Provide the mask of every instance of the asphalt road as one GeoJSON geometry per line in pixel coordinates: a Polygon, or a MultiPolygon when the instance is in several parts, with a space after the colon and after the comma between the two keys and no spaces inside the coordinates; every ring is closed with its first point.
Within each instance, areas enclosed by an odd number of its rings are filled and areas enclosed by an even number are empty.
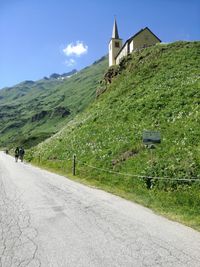
{"type": "Polygon", "coordinates": [[[178,223],[170,221],[155,214],[150,210],[100,190],[90,188],[72,181],[64,177],[51,173],[21,162],[15,163],[12,157],[0,152],[0,267],[36,267],[40,266],[49,267],[91,267],[110,267],[114,266],[129,267],[151,266],[196,267],[200,266],[200,233],[178,223]]]}

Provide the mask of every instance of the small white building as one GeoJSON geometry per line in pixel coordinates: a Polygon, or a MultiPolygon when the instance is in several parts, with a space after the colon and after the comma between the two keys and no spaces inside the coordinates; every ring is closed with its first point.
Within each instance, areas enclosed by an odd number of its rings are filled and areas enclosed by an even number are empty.
{"type": "Polygon", "coordinates": [[[112,37],[109,43],[109,67],[113,65],[118,65],[121,59],[129,54],[133,52],[156,44],[156,43],[160,43],[161,41],[148,27],[142,29],[130,38],[123,44],[122,45],[122,40],[119,36],[116,20],[115,18],[113,28],[112,37]]]}

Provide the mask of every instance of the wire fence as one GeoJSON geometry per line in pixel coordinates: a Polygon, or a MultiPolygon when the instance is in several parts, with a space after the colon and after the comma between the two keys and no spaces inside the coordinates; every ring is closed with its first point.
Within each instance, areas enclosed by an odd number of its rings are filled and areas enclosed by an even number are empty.
{"type": "Polygon", "coordinates": [[[71,162],[72,170],[73,174],[77,173],[76,172],[77,167],[77,163],[81,163],[80,164],[89,168],[94,169],[99,171],[113,174],[118,175],[120,175],[128,177],[132,177],[142,179],[160,180],[165,181],[173,181],[192,182],[200,182],[200,178],[196,177],[190,177],[190,178],[185,176],[185,177],[178,178],[166,176],[157,176],[143,175],[128,173],[120,172],[109,169],[97,167],[87,163],[81,160],[77,159],[74,155],[72,159],[68,158],[64,159],[49,159],[49,161],[60,162],[64,163],[65,162],[71,162]]]}
{"type": "Polygon", "coordinates": [[[98,168],[100,167],[93,166],[82,161],[76,159],[77,162],[79,162],[88,167],[94,169],[104,172],[111,173],[113,174],[126,176],[144,179],[162,180],[179,181],[191,181],[200,182],[200,178],[193,177],[189,178],[185,177],[181,178],[177,178],[165,176],[164,177],[154,176],[140,175],[128,173],[118,172],[116,171],[103,168],[98,168]]]}

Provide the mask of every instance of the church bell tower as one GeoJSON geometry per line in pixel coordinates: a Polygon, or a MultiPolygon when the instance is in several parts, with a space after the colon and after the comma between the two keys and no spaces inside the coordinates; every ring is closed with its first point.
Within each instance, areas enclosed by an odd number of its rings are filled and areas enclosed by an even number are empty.
{"type": "Polygon", "coordinates": [[[115,18],[114,22],[112,34],[112,37],[109,43],[109,67],[113,65],[116,65],[116,60],[115,60],[118,53],[121,49],[122,45],[122,39],[119,38],[118,30],[116,20],[115,18]]]}

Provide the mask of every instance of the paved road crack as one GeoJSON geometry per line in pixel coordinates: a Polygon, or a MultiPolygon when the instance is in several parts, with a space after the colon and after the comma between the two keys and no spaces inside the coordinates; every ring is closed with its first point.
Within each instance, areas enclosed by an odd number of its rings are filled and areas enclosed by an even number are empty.
{"type": "Polygon", "coordinates": [[[37,257],[37,253],[38,247],[35,241],[37,234],[37,230],[31,226],[31,219],[29,213],[20,199],[21,195],[15,195],[7,193],[3,180],[4,178],[1,174],[0,179],[0,208],[1,212],[0,217],[0,267],[25,267],[31,266],[38,267],[41,265],[39,260],[37,257]]]}

